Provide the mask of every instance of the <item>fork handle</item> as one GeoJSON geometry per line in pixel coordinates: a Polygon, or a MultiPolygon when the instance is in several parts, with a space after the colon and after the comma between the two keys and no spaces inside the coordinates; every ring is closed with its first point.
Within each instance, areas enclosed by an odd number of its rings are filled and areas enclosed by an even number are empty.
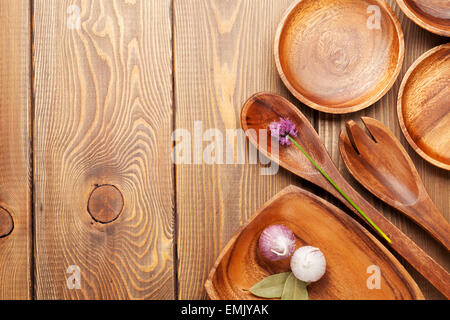
{"type": "Polygon", "coordinates": [[[427,194],[425,199],[417,205],[413,207],[405,208],[399,211],[410,210],[411,212],[407,215],[411,217],[420,225],[434,238],[447,248],[447,250],[450,251],[450,225],[446,219],[435,205],[431,199],[427,194]]]}
{"type": "MultiPolygon", "coordinates": [[[[385,217],[356,191],[353,188],[343,177],[337,169],[333,172],[328,172],[333,179],[340,187],[359,207],[383,232],[385,232],[392,241],[391,244],[378,236],[386,246],[387,244],[406,260],[425,278],[448,299],[450,299],[450,274],[415,243],[385,217]]],[[[324,177],[319,185],[341,201],[350,209],[359,215],[357,211],[324,177]]],[[[373,229],[368,223],[367,225],[373,229]]]]}

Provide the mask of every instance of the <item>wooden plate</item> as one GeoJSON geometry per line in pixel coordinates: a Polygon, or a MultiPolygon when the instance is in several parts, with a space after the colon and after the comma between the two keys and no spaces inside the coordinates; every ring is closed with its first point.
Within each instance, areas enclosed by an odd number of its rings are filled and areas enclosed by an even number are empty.
{"type": "Polygon", "coordinates": [[[258,211],[252,219],[224,248],[210,274],[205,286],[210,298],[219,300],[258,299],[247,290],[268,275],[289,271],[289,259],[279,262],[269,262],[259,254],[258,242],[261,232],[270,225],[281,224],[291,229],[296,234],[298,246],[310,245],[318,247],[323,251],[327,261],[327,271],[324,277],[316,283],[310,284],[308,288],[310,299],[318,300],[329,299],[424,299],[420,289],[403,267],[387,249],[367,231],[354,220],[339,209],[322,199],[294,186],[285,189],[258,211]],[[366,270],[373,264],[381,268],[381,288],[372,290],[368,289],[367,282],[369,275],[366,270]]]}
{"type": "Polygon", "coordinates": [[[354,112],[365,108],[376,102],[391,88],[399,74],[404,59],[404,39],[400,24],[392,10],[384,0],[301,0],[290,7],[281,22],[276,33],[274,50],[276,65],[283,82],[295,97],[312,108],[325,112],[339,114],[354,112]]]}
{"type": "Polygon", "coordinates": [[[398,4],[404,13],[414,22],[421,27],[429,31],[439,35],[450,37],[450,0],[397,0],[398,4]]]}
{"type": "Polygon", "coordinates": [[[410,68],[406,74],[400,88],[397,109],[400,126],[408,142],[417,153],[430,163],[443,169],[450,170],[450,43],[434,48],[422,55],[410,68]]]}

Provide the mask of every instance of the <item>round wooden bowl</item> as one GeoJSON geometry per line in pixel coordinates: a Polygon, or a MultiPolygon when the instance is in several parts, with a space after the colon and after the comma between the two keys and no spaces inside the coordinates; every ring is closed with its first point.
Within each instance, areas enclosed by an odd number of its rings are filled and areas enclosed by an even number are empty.
{"type": "Polygon", "coordinates": [[[450,0],[397,0],[398,4],[404,13],[414,22],[421,27],[429,31],[442,36],[450,37],[450,0]]]}
{"type": "Polygon", "coordinates": [[[408,142],[417,153],[430,163],[443,169],[450,170],[450,43],[434,48],[422,55],[410,68],[406,74],[400,88],[397,109],[400,126],[408,142]]]}
{"type": "Polygon", "coordinates": [[[384,0],[300,0],[292,5],[285,14],[276,32],[274,51],[276,65],[282,81],[294,96],[302,102],[314,109],[328,113],[341,114],[353,112],[363,109],[375,103],[391,88],[399,74],[404,59],[404,39],[401,27],[393,11],[384,0]]]}

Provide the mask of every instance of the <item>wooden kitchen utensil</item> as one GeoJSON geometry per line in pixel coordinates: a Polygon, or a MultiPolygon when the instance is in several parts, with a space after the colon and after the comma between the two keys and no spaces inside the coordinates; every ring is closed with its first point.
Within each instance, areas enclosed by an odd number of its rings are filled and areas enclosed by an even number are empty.
{"type": "Polygon", "coordinates": [[[312,108],[324,112],[340,114],[358,111],[375,103],[391,88],[399,74],[404,56],[404,38],[401,26],[394,13],[384,0],[302,0],[293,4],[286,12],[276,32],[274,52],[277,69],[283,82],[295,97],[312,108]]]}
{"type": "Polygon", "coordinates": [[[443,169],[450,170],[450,42],[432,49],[420,57],[410,68],[403,79],[399,92],[397,109],[400,126],[405,137],[413,149],[428,162],[443,169]]]}
{"type": "Polygon", "coordinates": [[[403,12],[414,22],[421,27],[429,31],[442,36],[450,37],[450,1],[446,0],[397,0],[397,2],[403,12]]]}
{"type": "Polygon", "coordinates": [[[258,245],[259,238],[263,230],[272,225],[279,224],[286,226],[296,235],[297,247],[308,245],[319,247],[324,254],[327,262],[326,273],[322,279],[308,286],[309,297],[313,300],[360,300],[423,299],[423,295],[415,282],[399,262],[386,248],[358,223],[332,204],[297,187],[291,186],[282,191],[257,212],[253,218],[234,236],[223,250],[210,274],[205,286],[210,299],[226,300],[259,299],[249,292],[250,288],[264,278],[272,274],[290,271],[288,259],[276,262],[269,261],[262,257],[258,245]],[[381,286],[379,290],[370,290],[367,285],[368,268],[376,264],[381,270],[381,286]]]}
{"type": "Polygon", "coordinates": [[[340,136],[339,145],[342,157],[350,173],[365,187],[373,194],[388,204],[397,209],[412,219],[426,230],[450,251],[450,225],[436,207],[429,196],[421,179],[412,161],[406,151],[390,130],[377,120],[363,116],[362,120],[370,134],[366,134],[354,121],[347,122],[347,135],[343,129],[340,136]]]}
{"type": "Polygon", "coordinates": [[[353,189],[336,168],[320,138],[306,117],[292,104],[284,98],[278,95],[267,93],[260,93],[251,97],[245,104],[241,113],[241,124],[248,137],[249,141],[263,154],[284,168],[331,193],[353,211],[356,212],[355,208],[344,198],[295,146],[280,146],[278,154],[272,151],[271,141],[268,130],[269,124],[282,118],[289,118],[297,127],[299,135],[296,139],[299,143],[338,185],[380,229],[384,231],[392,241],[391,247],[404,258],[420,273],[448,298],[450,298],[450,274],[378,211],[357,192],[353,189]],[[267,144],[262,142],[266,140],[267,144]]]}

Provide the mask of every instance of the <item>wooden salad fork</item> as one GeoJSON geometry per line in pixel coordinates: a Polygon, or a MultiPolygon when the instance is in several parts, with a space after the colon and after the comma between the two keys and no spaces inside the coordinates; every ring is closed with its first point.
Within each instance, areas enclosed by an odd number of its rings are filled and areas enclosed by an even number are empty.
{"type": "Polygon", "coordinates": [[[450,300],[450,274],[398,228],[386,218],[356,191],[344,178],[336,167],[317,133],[308,120],[295,106],[286,99],[279,95],[267,93],[259,93],[249,98],[241,112],[241,125],[251,143],[263,154],[287,170],[329,192],[354,212],[358,212],[354,208],[318,170],[305,156],[299,149],[292,146],[280,146],[278,152],[272,151],[271,139],[268,130],[270,124],[283,118],[291,120],[295,125],[298,131],[298,135],[296,139],[301,146],[331,178],[359,207],[378,227],[388,235],[393,243],[384,242],[410,263],[413,267],[436,287],[446,298],[450,300]]]}
{"type": "Polygon", "coordinates": [[[345,164],[351,174],[367,189],[373,194],[386,203],[395,208],[413,220],[437,240],[450,250],[450,225],[436,207],[428,194],[422,181],[411,159],[404,148],[390,130],[377,120],[363,116],[362,121],[367,129],[368,134],[353,121],[346,122],[346,129],[341,132],[339,143],[340,151],[345,164]]]}

